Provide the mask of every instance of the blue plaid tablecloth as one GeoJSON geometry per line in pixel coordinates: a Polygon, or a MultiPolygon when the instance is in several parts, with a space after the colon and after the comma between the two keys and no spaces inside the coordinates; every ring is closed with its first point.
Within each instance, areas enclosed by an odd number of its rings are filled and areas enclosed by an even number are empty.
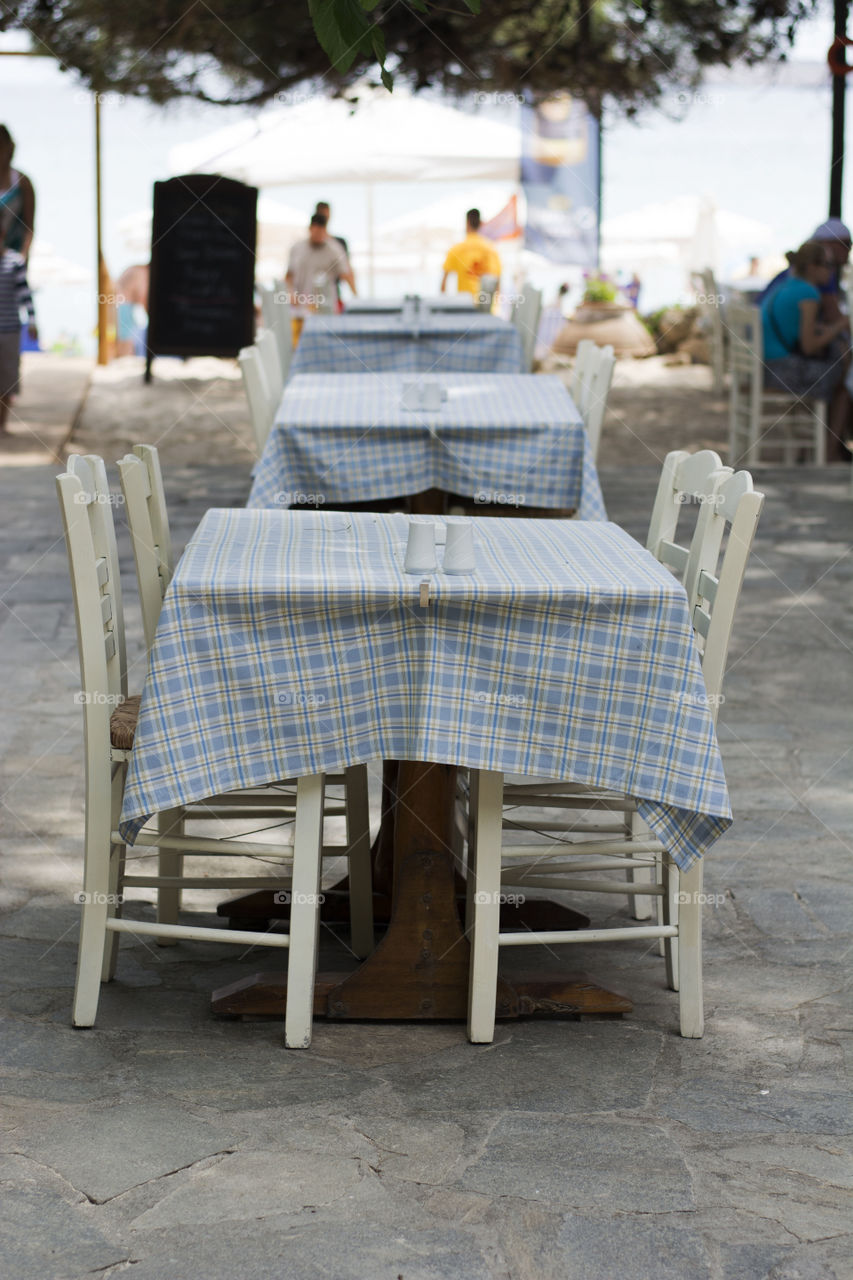
{"type": "Polygon", "coordinates": [[[400,407],[405,374],[339,374],[334,376],[301,374],[288,383],[262,456],[256,467],[248,505],[253,508],[321,505],[370,501],[422,492],[433,487],[486,503],[574,510],[581,519],[607,519],[590,444],[578,411],[560,379],[555,376],[447,374],[422,379],[445,387],[447,398],[436,411],[410,411],[400,407]]]}
{"type": "Polygon", "coordinates": [[[513,325],[493,315],[461,310],[457,313],[430,314],[413,323],[407,322],[400,313],[368,313],[327,316],[316,314],[308,316],[292,361],[291,373],[438,372],[487,372],[518,373],[522,366],[522,352],[519,334],[513,325]]]}
{"type": "Polygon", "coordinates": [[[126,788],[120,829],[131,842],[149,814],[232,789],[265,784],[282,777],[332,770],[377,758],[441,762],[618,788],[638,798],[640,812],[683,868],[689,866],[731,822],[726,785],[683,590],[671,574],[622,530],[610,523],[488,518],[473,522],[477,569],[469,575],[407,574],[402,569],[408,519],[401,514],[208,510],[179,564],[167,592],[150,659],[126,788]],[[419,607],[419,583],[428,579],[430,602],[419,607]]]}

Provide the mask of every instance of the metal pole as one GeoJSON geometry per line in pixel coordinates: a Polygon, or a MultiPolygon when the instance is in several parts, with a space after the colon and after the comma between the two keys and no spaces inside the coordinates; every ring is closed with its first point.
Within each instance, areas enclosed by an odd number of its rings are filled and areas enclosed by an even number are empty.
{"type": "Polygon", "coordinates": [[[95,149],[96,221],[96,237],[98,300],[97,315],[98,349],[97,363],[105,366],[109,360],[107,326],[108,312],[107,295],[109,288],[109,280],[102,252],[102,204],[101,157],[100,100],[99,94],[95,91],[94,98],[95,149]]]}
{"type": "Polygon", "coordinates": [[[366,185],[368,224],[368,283],[370,296],[375,296],[375,223],[374,200],[374,185],[372,180],[368,179],[366,185]]]}
{"type": "MultiPolygon", "coordinates": [[[[832,74],[832,136],[829,201],[829,216],[838,218],[842,217],[842,195],[844,151],[846,74],[832,74]]],[[[834,0],[834,35],[846,40],[846,31],[849,6],[849,0],[834,0]]]]}

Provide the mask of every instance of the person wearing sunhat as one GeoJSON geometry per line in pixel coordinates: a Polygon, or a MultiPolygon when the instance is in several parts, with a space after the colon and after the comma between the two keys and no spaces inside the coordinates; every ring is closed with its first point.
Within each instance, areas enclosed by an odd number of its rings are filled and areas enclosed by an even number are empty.
{"type": "MultiPolygon", "coordinates": [[[[838,218],[829,218],[818,226],[809,238],[807,242],[818,242],[825,246],[834,263],[833,269],[827,278],[816,286],[821,294],[820,319],[826,325],[834,325],[843,314],[840,303],[841,286],[840,277],[843,268],[849,259],[853,242],[849,228],[838,218]]],[[[767,286],[756,301],[761,306],[780,284],[791,276],[790,266],[778,274],[767,286]]]]}

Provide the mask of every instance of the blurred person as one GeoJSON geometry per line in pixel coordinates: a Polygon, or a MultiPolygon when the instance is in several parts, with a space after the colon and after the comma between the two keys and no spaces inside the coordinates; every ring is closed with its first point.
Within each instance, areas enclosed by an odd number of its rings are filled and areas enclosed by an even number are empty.
{"type": "Polygon", "coordinates": [[[115,355],[144,354],[144,347],[136,317],[136,308],[140,307],[147,312],[148,304],[149,272],[149,264],[135,264],[128,267],[120,274],[115,286],[117,314],[116,319],[116,338],[115,355]]]}
{"type": "Polygon", "coordinates": [[[471,293],[476,299],[481,292],[481,279],[484,275],[494,277],[494,291],[498,290],[501,273],[501,261],[491,242],[479,233],[481,219],[479,209],[470,209],[466,215],[466,238],[450,248],[444,264],[441,292],[446,292],[449,275],[455,273],[457,278],[457,292],[471,293]]]}
{"type": "Polygon", "coordinates": [[[25,260],[19,252],[6,246],[6,240],[10,220],[9,215],[0,216],[0,436],[8,434],[7,427],[8,414],[13,400],[20,390],[21,310],[26,309],[29,336],[36,342],[38,336],[33,299],[27,281],[25,260]]]}
{"type": "Polygon", "coordinates": [[[33,185],[27,176],[11,166],[16,146],[6,125],[0,125],[0,214],[5,213],[9,219],[6,237],[6,247],[21,254],[25,261],[27,261],[34,232],[35,196],[33,185]]]}
{"type": "MultiPolygon", "coordinates": [[[[319,201],[315,208],[315,213],[325,217],[327,224],[327,228],[331,217],[331,208],[329,203],[324,201],[319,201]]],[[[335,241],[340,245],[348,260],[349,258],[348,244],[346,239],[342,237],[329,232],[329,236],[330,240],[335,241]]],[[[340,277],[336,281],[337,305],[338,312],[343,310],[343,303],[340,288],[340,277]]]]}
{"type": "MultiPolygon", "coordinates": [[[[821,296],[821,319],[826,324],[833,324],[843,315],[840,303],[841,283],[841,273],[850,256],[852,239],[850,229],[839,219],[831,217],[817,227],[806,243],[820,242],[828,250],[832,265],[828,278],[818,286],[821,296]]],[[[773,278],[756,300],[762,307],[764,302],[779,285],[791,276],[791,268],[787,267],[773,278]]]]}
{"type": "Polygon", "coordinates": [[[328,303],[331,310],[338,281],[345,280],[354,296],[358,295],[348,258],[337,240],[329,237],[326,217],[316,212],[311,218],[308,238],[295,244],[291,249],[285,281],[293,311],[292,322],[293,346],[298,344],[306,315],[318,310],[328,303]]]}
{"type": "Polygon", "coordinates": [[[850,324],[847,317],[840,316],[829,324],[824,320],[821,310],[821,289],[836,270],[837,258],[826,242],[806,241],[797,251],[788,253],[789,273],[765,299],[761,307],[765,370],[764,379],[767,390],[782,390],[796,396],[826,400],[829,405],[827,462],[849,461],[850,455],[844,444],[851,405],[844,381],[849,355],[850,324]]]}

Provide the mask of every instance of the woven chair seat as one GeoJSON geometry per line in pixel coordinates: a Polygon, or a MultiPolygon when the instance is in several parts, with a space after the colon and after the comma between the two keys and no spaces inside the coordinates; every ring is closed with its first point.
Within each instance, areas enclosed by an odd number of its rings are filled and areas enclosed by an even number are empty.
{"type": "Polygon", "coordinates": [[[125,750],[132,750],[140,705],[141,695],[135,695],[125,699],[112,713],[110,719],[110,742],[113,747],[125,750]]]}

